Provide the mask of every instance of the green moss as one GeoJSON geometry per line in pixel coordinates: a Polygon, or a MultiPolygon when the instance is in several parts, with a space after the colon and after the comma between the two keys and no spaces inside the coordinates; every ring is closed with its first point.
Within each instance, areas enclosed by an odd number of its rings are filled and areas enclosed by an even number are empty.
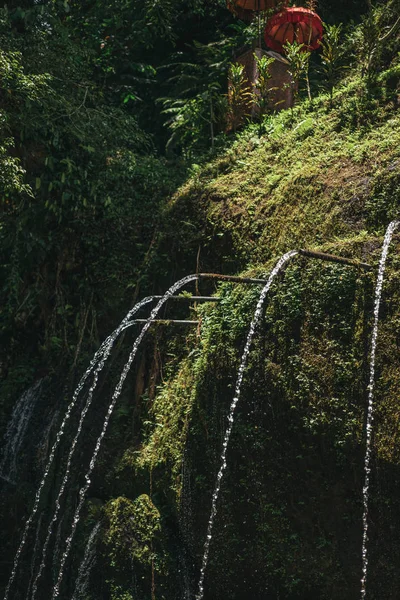
{"type": "Polygon", "coordinates": [[[105,514],[108,519],[109,524],[105,534],[105,541],[112,567],[120,569],[133,559],[143,565],[149,565],[156,558],[152,547],[156,537],[160,534],[161,528],[159,512],[147,495],[143,494],[134,501],[122,497],[109,501],[105,508],[105,514]]]}
{"type": "Polygon", "coordinates": [[[184,444],[187,436],[188,426],[190,419],[196,380],[196,374],[193,369],[193,361],[183,361],[177,376],[160,389],[150,410],[148,426],[149,434],[138,456],[136,464],[138,468],[151,470],[160,466],[167,467],[171,472],[172,480],[176,479],[179,475],[184,444]]]}

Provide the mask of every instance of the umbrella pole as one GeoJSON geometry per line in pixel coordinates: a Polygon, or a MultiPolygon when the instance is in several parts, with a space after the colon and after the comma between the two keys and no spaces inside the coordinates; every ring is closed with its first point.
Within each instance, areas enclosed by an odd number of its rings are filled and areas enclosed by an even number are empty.
{"type": "MultiPolygon", "coordinates": [[[[306,79],[308,98],[311,103],[312,101],[311,90],[310,86],[309,73],[309,68],[310,56],[309,54],[306,72],[306,79]]],[[[311,44],[312,30],[312,20],[310,15],[309,24],[309,34],[308,47],[309,49],[311,44]]]]}

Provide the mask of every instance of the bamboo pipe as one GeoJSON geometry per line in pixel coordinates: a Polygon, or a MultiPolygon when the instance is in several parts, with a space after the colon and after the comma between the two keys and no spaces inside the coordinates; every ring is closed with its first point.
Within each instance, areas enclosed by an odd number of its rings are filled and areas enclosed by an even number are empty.
{"type": "MultiPolygon", "coordinates": [[[[309,258],[342,264],[366,270],[372,270],[372,266],[366,263],[361,262],[326,253],[301,249],[298,252],[299,255],[309,258]]],[[[258,284],[265,285],[268,280],[261,279],[226,275],[211,273],[199,273],[197,279],[213,279],[221,281],[228,281],[247,284],[258,284]]],[[[211,296],[171,296],[170,299],[210,302],[219,302],[221,299],[211,296]]],[[[154,319],[153,322],[165,324],[173,323],[183,325],[198,325],[199,321],[187,320],[163,319],[154,319]]],[[[133,323],[146,323],[147,319],[135,319],[133,323]]],[[[154,296],[153,299],[161,299],[163,296],[154,296]]]]}
{"type": "Polygon", "coordinates": [[[261,284],[265,285],[268,280],[251,278],[236,276],[224,275],[212,273],[201,273],[197,275],[199,279],[214,279],[224,281],[229,281],[238,283],[255,284],[261,284]]]}
{"type": "MultiPolygon", "coordinates": [[[[153,319],[152,323],[171,324],[173,324],[196,325],[200,322],[199,321],[189,320],[185,320],[165,319],[153,319]]],[[[148,319],[136,319],[131,322],[135,323],[147,323],[148,319]]]]}
{"type": "MultiPolygon", "coordinates": [[[[184,300],[200,302],[219,302],[220,298],[213,296],[185,296],[173,295],[167,299],[184,300]]],[[[158,295],[154,296],[153,295],[153,299],[157,299],[158,300],[162,298],[164,296],[158,295]]]]}
{"type": "Polygon", "coordinates": [[[313,251],[303,249],[299,249],[299,254],[309,258],[313,258],[330,262],[333,262],[367,270],[372,270],[372,266],[366,263],[361,262],[354,260],[341,257],[325,253],[313,251]]]}
{"type": "MultiPolygon", "coordinates": [[[[329,262],[333,262],[367,270],[372,270],[373,267],[369,264],[346,258],[326,253],[301,249],[297,253],[308,258],[312,258],[329,262]]],[[[266,284],[268,280],[235,276],[223,275],[211,273],[202,273],[198,275],[199,279],[215,279],[223,281],[229,281],[248,284],[266,284]]]]}

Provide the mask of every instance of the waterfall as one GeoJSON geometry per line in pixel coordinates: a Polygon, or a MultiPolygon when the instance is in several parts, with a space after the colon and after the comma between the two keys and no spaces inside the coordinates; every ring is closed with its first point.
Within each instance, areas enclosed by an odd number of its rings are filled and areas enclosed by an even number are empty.
{"type": "Polygon", "coordinates": [[[84,598],[89,582],[90,572],[94,564],[96,555],[96,544],[97,538],[100,528],[100,522],[97,522],[90,534],[85,550],[83,559],[80,565],[73,595],[72,600],[80,600],[84,598]]]}
{"type": "Polygon", "coordinates": [[[374,315],[370,360],[370,372],[368,390],[368,403],[366,427],[366,446],[364,466],[363,509],[363,526],[362,549],[362,567],[361,590],[361,599],[365,599],[366,595],[366,590],[368,563],[367,543],[368,541],[368,521],[369,499],[370,474],[371,470],[371,455],[372,437],[374,414],[374,394],[375,372],[375,363],[378,332],[379,314],[384,276],[387,256],[390,243],[395,229],[400,225],[400,221],[394,221],[389,224],[385,236],[379,266],[377,282],[375,292],[374,315]]]}
{"type": "Polygon", "coordinates": [[[270,288],[276,276],[287,262],[298,253],[294,250],[283,255],[279,260],[271,272],[267,282],[260,295],[249,331],[240,364],[236,383],[234,396],[230,408],[227,427],[225,433],[221,458],[221,465],[218,473],[215,487],[212,499],[211,513],[209,519],[201,569],[196,600],[202,600],[204,592],[204,580],[208,559],[214,521],[217,510],[216,506],[220,490],[222,478],[227,465],[226,456],[228,446],[233,426],[235,409],[240,398],[242,381],[248,358],[253,337],[261,316],[265,299],[270,288]]]}
{"type": "MultiPolygon", "coordinates": [[[[30,527],[39,508],[40,498],[68,420],[85,385],[87,392],[86,402],[79,416],[79,423],[70,447],[53,514],[48,525],[40,561],[36,558],[40,550],[40,538],[41,516],[36,531],[36,538],[27,595],[27,599],[35,600],[38,594],[38,584],[45,568],[50,541],[54,527],[60,516],[62,498],[65,493],[70,478],[72,464],[85,419],[91,406],[100,375],[119,335],[134,323],[132,316],[141,308],[152,301],[154,296],[142,300],[131,309],[117,328],[100,346],[74,392],[63,419],[45,466],[43,477],[37,490],[32,511],[25,524],[21,541],[14,559],[12,572],[5,591],[4,600],[8,600],[11,587],[16,576],[20,558],[27,541],[30,527]],[[38,563],[39,567],[35,578],[35,570],[38,563]]],[[[240,400],[244,375],[248,362],[252,342],[261,317],[267,295],[276,277],[284,267],[298,252],[294,250],[283,255],[270,273],[259,297],[241,357],[233,398],[230,405],[220,458],[220,465],[213,492],[197,591],[194,600],[202,600],[204,595],[204,582],[208,561],[222,480],[227,467],[227,452],[233,428],[235,411],[240,400]]],[[[198,279],[199,275],[188,275],[170,287],[154,308],[134,342],[108,406],[102,428],[96,442],[79,496],[69,536],[65,539],[65,548],[53,556],[53,564],[58,563],[51,599],[59,598],[66,564],[71,550],[73,540],[91,482],[91,478],[112,414],[140,345],[152,323],[167,300],[183,286],[198,279]]],[[[361,599],[365,600],[368,564],[367,546],[368,540],[368,513],[374,402],[375,363],[378,333],[379,314],[386,262],[390,243],[395,229],[400,225],[400,221],[393,221],[387,229],[383,245],[375,293],[374,316],[370,362],[366,432],[366,449],[364,466],[362,564],[361,599]]],[[[8,481],[17,474],[17,458],[36,404],[42,382],[38,381],[20,397],[14,408],[5,437],[6,442],[0,467],[0,477],[8,481]]],[[[100,528],[99,522],[91,532],[78,573],[73,598],[75,600],[83,594],[88,584],[88,572],[93,564],[96,537],[100,528]]],[[[190,506],[190,498],[185,497],[185,491],[190,488],[190,475],[184,457],[182,468],[183,489],[182,508],[187,501],[190,506]]],[[[183,584],[185,599],[191,597],[190,578],[186,565],[186,557],[183,557],[184,580],[183,584]]],[[[190,514],[185,514],[181,521],[183,539],[186,543],[190,532],[190,514]]]]}
{"type": "MultiPolygon", "coordinates": [[[[125,322],[122,328],[118,328],[110,338],[108,343],[104,349],[102,358],[98,363],[93,376],[93,381],[88,393],[86,403],[81,413],[79,422],[76,434],[72,442],[61,486],[56,500],[54,513],[49,525],[47,535],[42,551],[42,560],[36,577],[33,586],[31,600],[35,599],[38,587],[38,582],[45,567],[47,551],[52,533],[53,524],[57,521],[59,513],[61,509],[61,500],[68,482],[70,474],[72,461],[75,451],[82,429],[84,421],[92,402],[94,392],[97,386],[99,375],[103,368],[110,354],[115,341],[121,331],[129,325],[129,320],[125,319],[125,322]]],[[[151,297],[143,300],[136,305],[134,310],[136,312],[147,303],[151,302],[153,298],[151,297]]],[[[129,318],[133,315],[133,311],[130,311],[129,318]]]]}
{"type": "MultiPolygon", "coordinates": [[[[135,305],[127,314],[116,330],[104,341],[96,352],[88,368],[79,382],[75,390],[71,401],[68,406],[50,453],[44,472],[44,474],[37,490],[32,511],[25,524],[20,544],[18,548],[14,559],[12,571],[5,591],[4,600],[8,600],[11,587],[14,581],[17,571],[20,557],[28,537],[30,526],[38,510],[42,491],[47,480],[58,447],[61,441],[67,423],[79,396],[88,378],[111,344],[112,345],[123,330],[129,326],[129,322],[132,316],[143,306],[153,300],[153,297],[148,297],[135,305]]],[[[91,397],[89,392],[88,398],[91,403],[91,397]]],[[[44,569],[41,563],[40,572],[44,569]]],[[[50,528],[52,528],[53,521],[51,521],[50,528]]],[[[42,564],[44,562],[42,557],[42,564]]]]}
{"type": "Polygon", "coordinates": [[[104,421],[103,428],[97,440],[94,452],[90,461],[89,468],[85,476],[86,483],[81,489],[79,493],[80,498],[73,519],[71,532],[66,541],[66,546],[61,561],[57,581],[53,589],[52,600],[59,596],[60,587],[63,577],[65,564],[70,552],[72,541],[80,518],[80,514],[85,501],[85,496],[90,486],[91,481],[90,477],[95,466],[98,454],[116,403],[122,391],[122,387],[130,369],[140,344],[151,325],[162,307],[168,299],[172,295],[186,284],[198,279],[198,275],[189,275],[180,280],[170,287],[154,308],[134,343],[130,354],[128,360],[123,369],[118,383],[115,389],[104,421]]]}
{"type": "Polygon", "coordinates": [[[36,404],[39,397],[43,380],[39,380],[25,392],[24,392],[15,405],[13,409],[10,421],[5,434],[5,446],[3,452],[3,457],[0,466],[0,478],[10,483],[14,483],[17,476],[17,460],[36,404]]]}

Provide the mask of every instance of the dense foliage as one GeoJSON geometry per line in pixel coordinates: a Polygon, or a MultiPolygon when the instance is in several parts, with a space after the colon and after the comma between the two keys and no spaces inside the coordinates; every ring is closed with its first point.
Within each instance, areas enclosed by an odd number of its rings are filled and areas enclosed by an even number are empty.
{"type": "MultiPolygon", "coordinates": [[[[94,351],[138,298],[163,291],[179,277],[196,270],[265,275],[279,254],[294,247],[314,247],[376,263],[384,227],[400,213],[400,119],[398,114],[400,71],[399,0],[370,5],[363,2],[321,0],[317,9],[326,23],[322,47],[311,56],[293,43],[286,48],[296,105],[290,110],[276,113],[268,109],[270,58],[257,58],[259,72],[255,94],[242,87],[243,68],[235,64],[234,50],[250,46],[258,34],[256,24],[244,25],[227,10],[224,0],[144,0],[13,0],[0,9],[0,432],[4,433],[19,395],[43,377],[43,392],[22,449],[17,485],[4,480],[0,514],[4,524],[1,585],[6,586],[9,565],[60,420],[76,383],[94,351]],[[250,98],[259,109],[253,120],[242,117],[250,98]]],[[[363,427],[374,277],[341,267],[298,262],[291,265],[274,291],[251,355],[224,483],[206,582],[206,600],[253,598],[351,600],[359,593],[363,427]]],[[[160,325],[148,336],[114,414],[97,466],[62,597],[71,598],[90,531],[100,522],[96,561],[81,600],[175,600],[195,591],[212,490],[239,358],[259,289],[201,283],[200,293],[219,293],[219,304],[168,307],[162,317],[195,318],[200,326],[189,333],[160,325]]],[[[378,368],[378,407],[372,491],[370,598],[398,598],[399,508],[398,396],[399,388],[399,260],[393,256],[388,269],[378,368]]],[[[128,332],[119,342],[100,382],[98,403],[84,429],[71,484],[62,506],[63,517],[51,542],[53,564],[42,580],[42,597],[49,593],[86,464],[133,337],[128,332]]],[[[15,590],[15,599],[24,598],[38,560],[34,549],[43,536],[65,460],[66,443],[61,446],[41,503],[42,516],[32,531],[15,590]]],[[[67,438],[78,419],[74,414],[67,438]]]]}

